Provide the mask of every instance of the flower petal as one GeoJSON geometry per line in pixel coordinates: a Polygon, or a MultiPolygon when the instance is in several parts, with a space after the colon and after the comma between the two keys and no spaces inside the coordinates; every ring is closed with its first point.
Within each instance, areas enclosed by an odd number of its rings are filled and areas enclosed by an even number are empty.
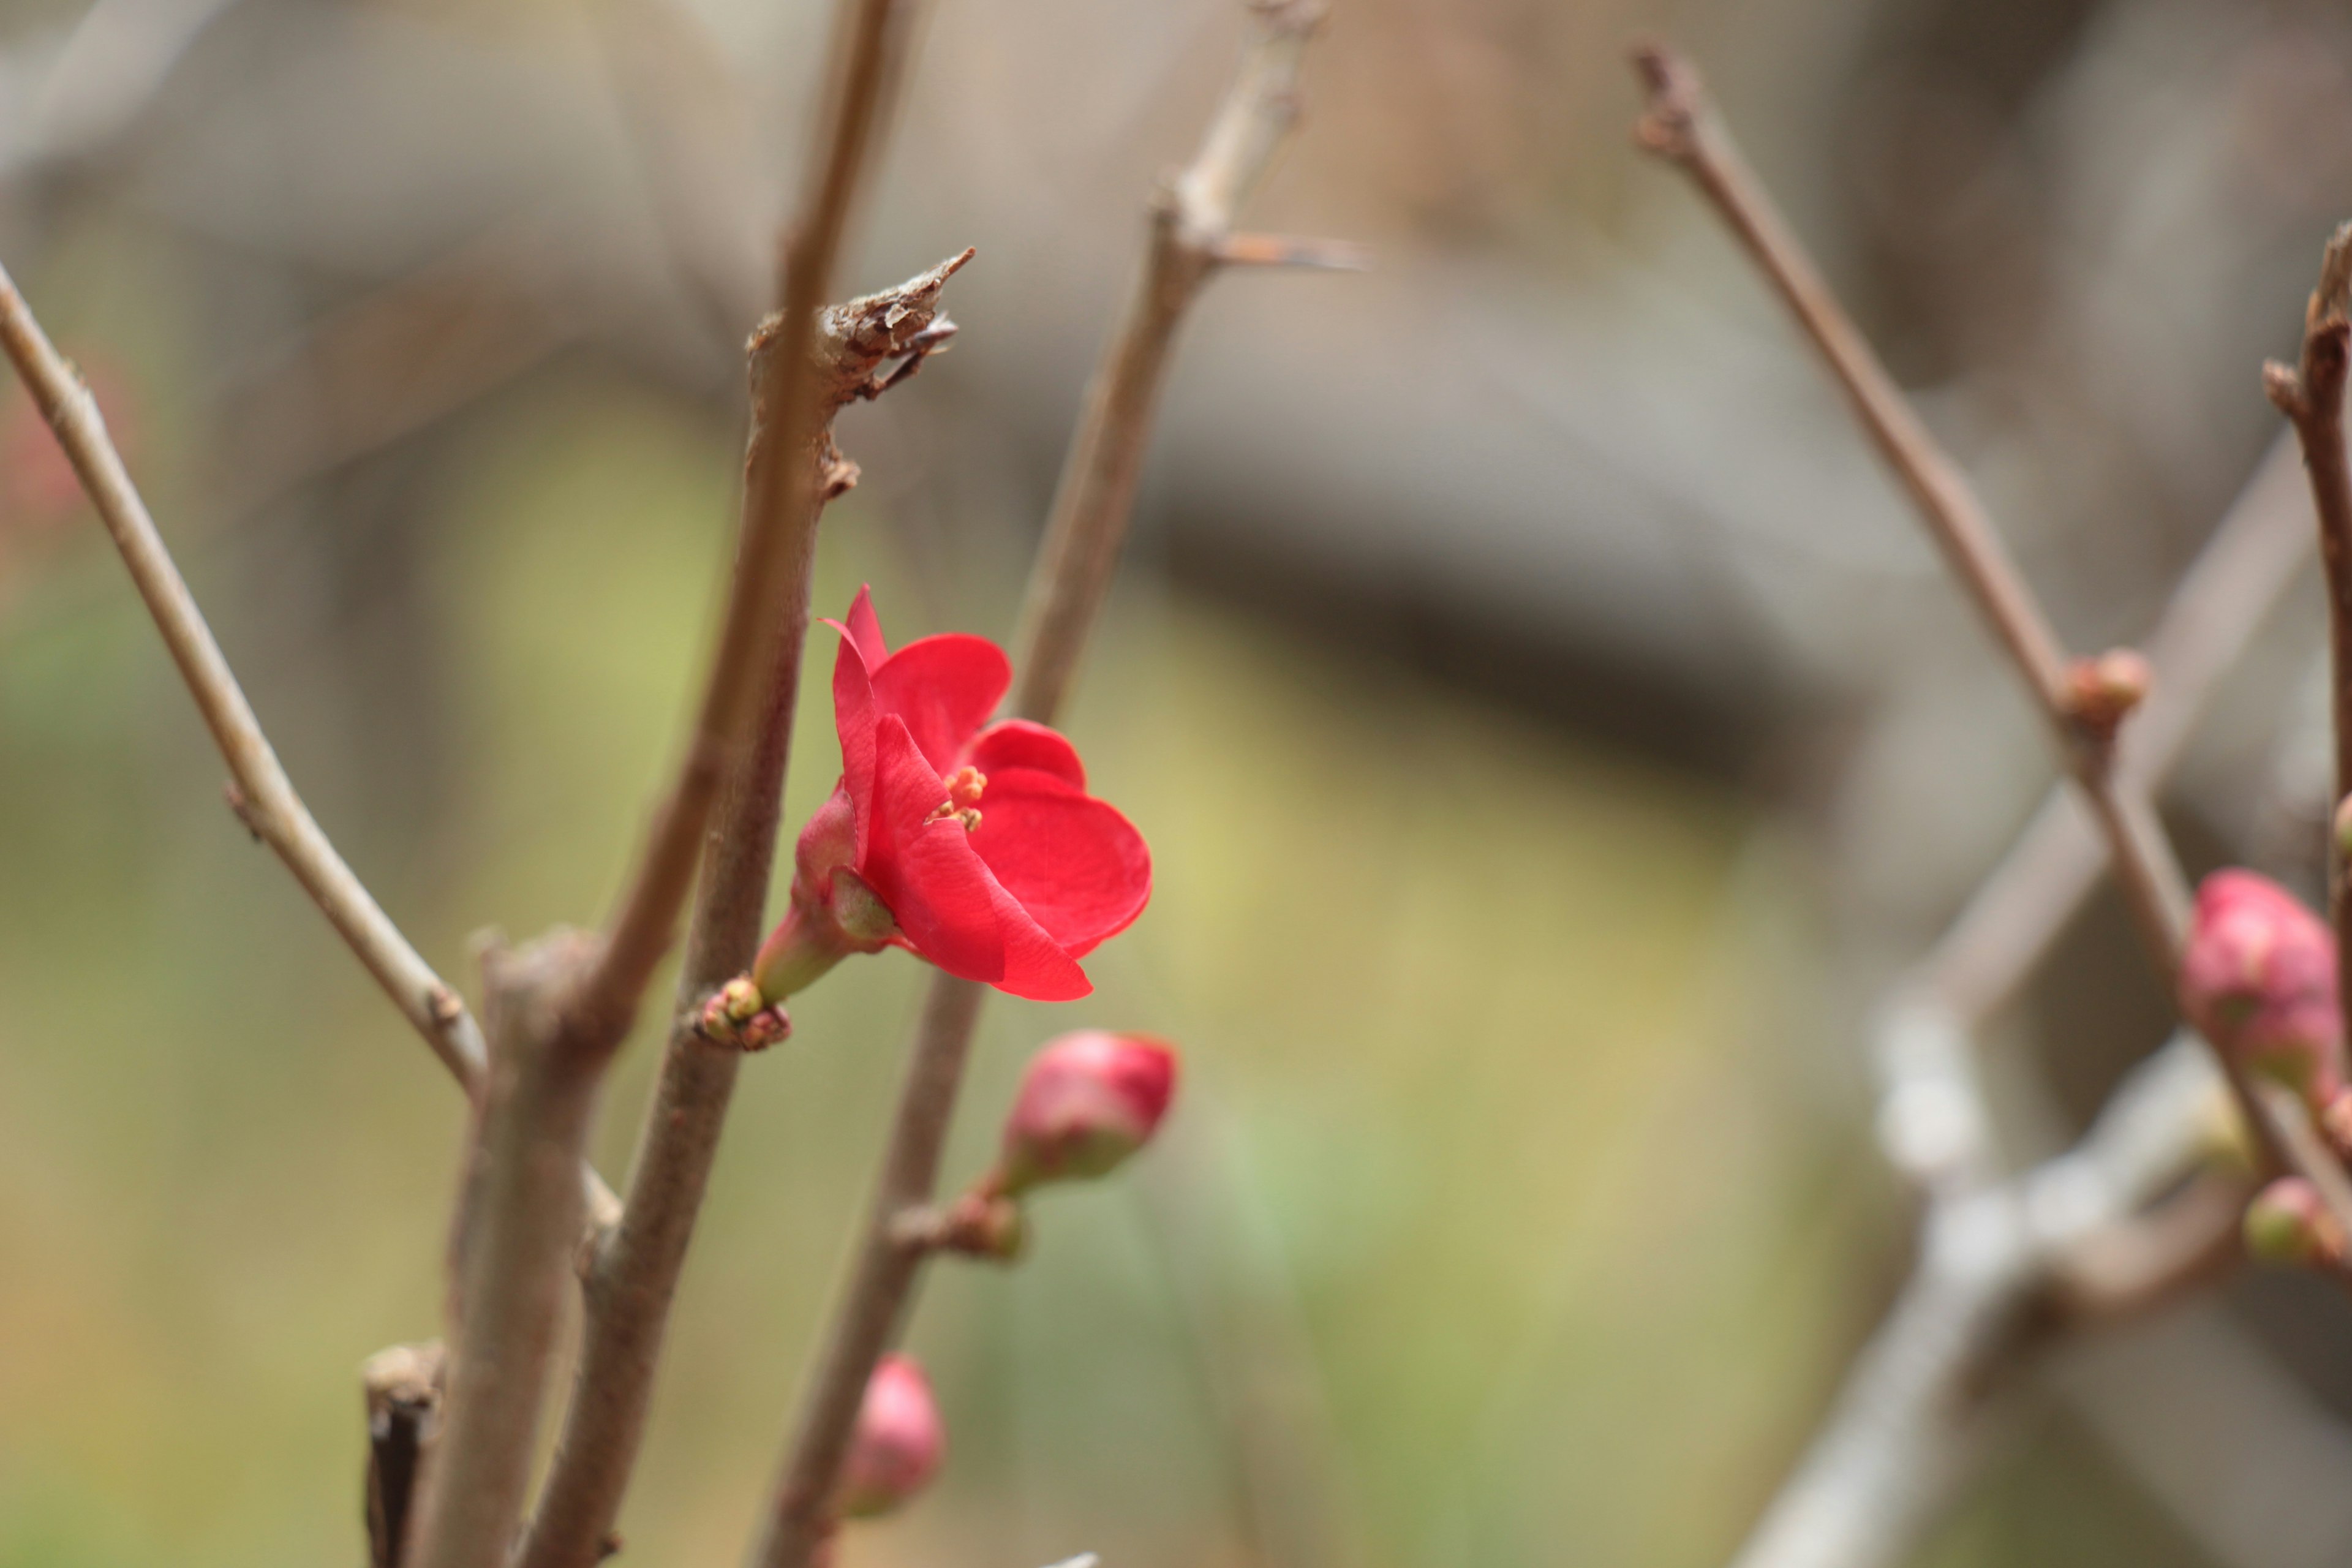
{"type": "Polygon", "coordinates": [[[961,752],[997,706],[1012,681],[1010,662],[1001,648],[986,638],[966,634],[945,634],[918,639],[900,649],[872,672],[872,688],[878,713],[895,714],[903,719],[923,756],[942,774],[953,769],[961,752]]]}
{"type": "Polygon", "coordinates": [[[988,727],[974,740],[968,761],[986,776],[1020,768],[1044,772],[1082,791],[1086,785],[1085,770],[1073,745],[1057,731],[1026,720],[1008,719],[988,727]]]}
{"type": "Polygon", "coordinates": [[[870,854],[876,811],[877,753],[875,731],[877,708],[866,666],[853,637],[843,627],[844,638],[837,651],[833,684],[836,727],[843,763],[842,788],[847,795],[855,810],[856,862],[863,863],[870,854]]]}
{"type": "Polygon", "coordinates": [[[1151,881],[1150,855],[1140,833],[1116,809],[1049,773],[1016,768],[991,773],[982,803],[982,823],[970,840],[993,878],[1056,944],[1076,959],[1133,922],[1149,900],[1151,881]]]}
{"type": "Polygon", "coordinates": [[[1079,999],[1094,989],[1072,953],[1065,949],[1024,910],[1017,899],[991,878],[991,882],[1004,952],[1003,973],[992,983],[1010,994],[1032,1000],[1054,1002],[1079,999]]]}
{"type": "Polygon", "coordinates": [[[846,616],[846,624],[838,626],[841,631],[857,649],[869,670],[878,668],[889,656],[877,616],[872,606],[870,586],[862,584],[846,616]]]}
{"type": "Polygon", "coordinates": [[[931,813],[948,799],[945,784],[917,748],[905,721],[887,713],[874,725],[876,792],[868,847],[856,869],[892,912],[910,950],[944,969],[966,978],[995,983],[1006,973],[1006,940],[1002,931],[1001,892],[970,842],[972,836],[952,816],[929,821],[931,813]]]}

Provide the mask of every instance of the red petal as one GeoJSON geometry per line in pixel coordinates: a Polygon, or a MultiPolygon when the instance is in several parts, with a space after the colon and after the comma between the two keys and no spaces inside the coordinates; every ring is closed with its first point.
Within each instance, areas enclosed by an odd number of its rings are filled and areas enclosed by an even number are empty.
{"type": "Polygon", "coordinates": [[[992,878],[991,884],[1003,942],[1004,964],[1003,975],[992,982],[1004,992],[1029,999],[1050,1002],[1074,1000],[1090,994],[1093,988],[1073,954],[1063,948],[1023,908],[1018,900],[992,878]]]}
{"type": "Polygon", "coordinates": [[[994,983],[1006,973],[1007,954],[996,885],[970,842],[971,836],[955,817],[926,821],[947,798],[946,785],[919,752],[904,721],[885,714],[874,727],[877,792],[869,847],[856,868],[890,910],[912,951],[944,969],[967,978],[994,983]]]}
{"type": "Polygon", "coordinates": [[[923,756],[940,773],[948,773],[1009,688],[1012,675],[1009,660],[994,642],[964,633],[924,637],[906,646],[872,672],[872,689],[879,711],[902,717],[923,756]]]}
{"type": "Polygon", "coordinates": [[[1072,744],[1058,732],[1027,720],[1009,719],[989,727],[976,738],[968,760],[986,776],[1020,768],[1045,773],[1082,791],[1086,784],[1085,770],[1072,744]]]}
{"type": "Polygon", "coordinates": [[[869,855],[874,826],[877,769],[875,735],[877,707],[866,665],[853,637],[843,627],[844,638],[837,652],[833,684],[837,735],[843,758],[843,788],[849,796],[856,815],[856,856],[861,864],[869,855]]]}
{"type": "Polygon", "coordinates": [[[1133,922],[1149,900],[1151,874],[1149,850],[1139,832],[1117,809],[1050,774],[1025,768],[991,773],[982,802],[982,824],[970,838],[992,877],[1069,956],[1079,957],[1133,922]]]}
{"type": "Polygon", "coordinates": [[[877,669],[889,656],[877,616],[872,606],[870,585],[862,585],[847,614],[846,624],[839,628],[857,648],[869,670],[877,669]]]}

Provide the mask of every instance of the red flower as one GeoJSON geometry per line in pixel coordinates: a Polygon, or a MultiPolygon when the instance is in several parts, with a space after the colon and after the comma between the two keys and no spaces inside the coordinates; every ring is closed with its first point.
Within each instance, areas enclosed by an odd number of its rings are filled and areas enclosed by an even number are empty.
{"type": "Polygon", "coordinates": [[[1087,793],[1084,769],[1067,740],[1026,720],[987,721],[1011,684],[1010,661],[993,643],[972,635],[936,635],[888,651],[866,589],[861,589],[844,626],[833,685],[845,772],[835,792],[804,828],[797,850],[792,911],[761,950],[752,977],[770,1003],[805,984],[845,953],[898,944],[952,973],[1037,1000],[1070,1000],[1092,990],[1077,960],[1137,919],[1150,894],[1150,854],[1138,830],[1119,812],[1087,793]]]}

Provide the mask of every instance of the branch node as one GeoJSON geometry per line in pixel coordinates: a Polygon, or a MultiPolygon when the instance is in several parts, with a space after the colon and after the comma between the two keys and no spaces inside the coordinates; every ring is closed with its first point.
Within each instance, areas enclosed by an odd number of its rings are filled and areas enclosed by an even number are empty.
{"type": "Polygon", "coordinates": [[[1644,111],[1633,128],[1634,142],[1645,152],[1680,163],[1687,163],[1696,155],[1698,113],[1703,100],[1704,87],[1696,67],[1659,39],[1643,39],[1633,46],[1628,56],[1645,93],[1644,111]]]}

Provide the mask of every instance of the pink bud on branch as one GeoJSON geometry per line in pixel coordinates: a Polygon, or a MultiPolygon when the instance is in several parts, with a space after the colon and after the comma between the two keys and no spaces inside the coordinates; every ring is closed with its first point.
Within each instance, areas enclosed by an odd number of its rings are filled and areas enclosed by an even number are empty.
{"type": "Polygon", "coordinates": [[[2321,1113],[2344,1088],[2344,1044],[2336,980],[2335,936],[2320,920],[2276,883],[2251,872],[2233,869],[2216,872],[2201,884],[2180,968],[2180,1002],[2184,1012],[2212,1044],[2249,1070],[2284,1083],[2321,1113]]]}
{"type": "Polygon", "coordinates": [[[1151,1037],[1087,1029],[1061,1036],[1045,1046],[1030,1063],[1005,1125],[997,1187],[1006,1194],[1018,1194],[1043,1182],[1098,1177],[1109,1172],[1149,1141],[1167,1110],[1174,1090],[1178,1059],[1174,1047],[1151,1037]]]}
{"type": "Polygon", "coordinates": [[[2288,1267],[2337,1267],[2345,1261],[2346,1239],[2312,1184],[2300,1177],[2289,1176],[2273,1181],[2254,1196],[2243,1215],[2243,1236],[2248,1254],[2260,1262],[2288,1267]]]}
{"type": "Polygon", "coordinates": [[[838,1511],[843,1518],[870,1518],[891,1512],[921,1490],[936,1474],[945,1456],[945,1431],[929,1384],[917,1362],[906,1354],[883,1357],[868,1382],[843,1470],[838,1511]]]}

